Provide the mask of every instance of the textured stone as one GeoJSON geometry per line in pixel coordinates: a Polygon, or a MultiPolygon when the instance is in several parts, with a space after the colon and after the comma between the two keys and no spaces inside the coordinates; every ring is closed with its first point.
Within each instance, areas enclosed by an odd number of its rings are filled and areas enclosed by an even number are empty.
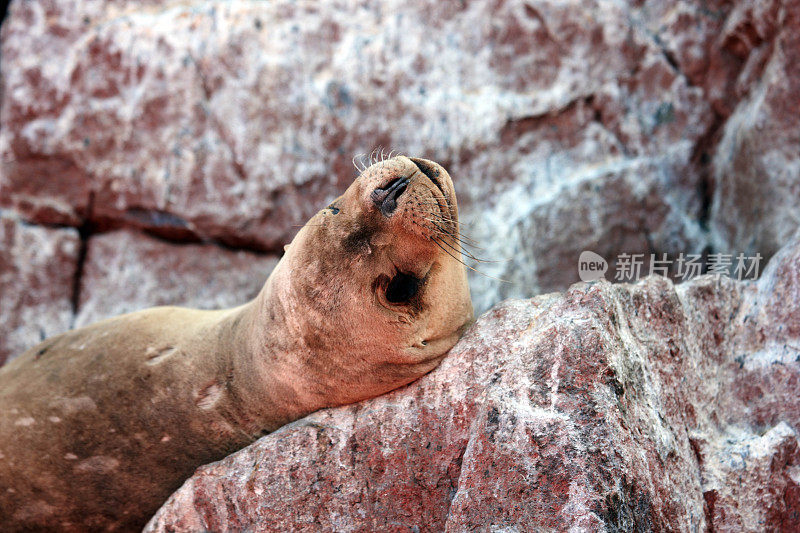
{"type": "Polygon", "coordinates": [[[663,46],[666,54],[687,77],[693,86],[701,87],[716,116],[708,135],[696,148],[697,155],[708,160],[708,182],[704,186],[709,202],[710,244],[721,252],[739,251],[748,253],[759,252],[768,257],[780,248],[797,228],[800,220],[800,162],[796,141],[800,133],[800,109],[797,98],[800,82],[797,77],[787,74],[797,70],[800,59],[800,3],[796,0],[740,1],[715,0],[708,2],[661,2],[645,1],[643,22],[663,46]]]}
{"type": "Polygon", "coordinates": [[[54,229],[32,226],[5,212],[0,211],[0,365],[46,337],[60,333],[70,328],[72,318],[73,292],[80,245],[79,233],[73,229],[54,229]]]}
{"type": "Polygon", "coordinates": [[[241,305],[256,296],[277,262],[277,258],[243,251],[229,251],[214,245],[168,243],[132,231],[123,230],[95,236],[89,239],[82,277],[79,306],[75,327],[80,327],[105,318],[157,305],[177,305],[196,308],[217,309],[241,305]]]}
{"type": "Polygon", "coordinates": [[[800,527],[800,453],[798,449],[797,433],[786,422],[781,422],[762,435],[738,428],[731,428],[725,433],[709,441],[698,435],[692,441],[702,461],[702,483],[706,507],[716,531],[797,531],[800,527]]]}
{"type": "Polygon", "coordinates": [[[714,157],[714,194],[711,215],[711,228],[715,246],[720,248],[726,244],[736,249],[751,253],[758,251],[768,257],[780,248],[800,225],[800,153],[797,146],[800,135],[800,77],[790,74],[800,69],[800,1],[775,2],[757,2],[752,6],[738,6],[721,36],[732,54],[742,54],[741,72],[735,80],[735,87],[745,95],[725,124],[714,157]]]}
{"type": "Polygon", "coordinates": [[[481,317],[438,369],[408,387],[360,404],[321,412],[287,426],[219,462],[200,468],[153,518],[146,531],[243,530],[256,526],[273,530],[330,530],[345,531],[403,530],[462,531],[510,527],[564,531],[796,531],[800,524],[797,430],[800,418],[800,235],[774,259],[758,283],[703,277],[678,286],[656,276],[634,285],[578,284],[563,294],[551,294],[524,301],[507,300],[481,317]]]}
{"type": "Polygon", "coordinates": [[[792,76],[799,52],[797,0],[573,2],[523,1],[444,3],[434,1],[363,3],[344,0],[311,7],[288,2],[254,3],[180,2],[14,2],[2,35],[3,114],[0,118],[0,201],[38,222],[78,225],[87,217],[97,226],[137,226],[174,238],[199,237],[250,248],[278,251],[310,214],[343,189],[353,176],[350,157],[380,145],[444,162],[457,181],[466,233],[483,247],[475,255],[499,262],[476,265],[489,276],[471,279],[476,308],[483,311],[502,298],[563,289],[577,280],[576,263],[581,250],[592,249],[612,262],[621,253],[759,252],[768,259],[798,226],[797,80],[792,76]]]}
{"type": "Polygon", "coordinates": [[[76,224],[88,217],[98,226],[134,225],[172,237],[200,236],[233,245],[277,251],[305,219],[353,179],[352,156],[380,145],[442,161],[457,181],[467,233],[481,243],[480,257],[504,261],[480,265],[486,273],[513,283],[477,276],[472,281],[476,307],[484,310],[500,298],[560,289],[577,280],[576,261],[582,249],[593,249],[612,260],[620,252],[696,252],[708,244],[703,228],[702,168],[692,157],[716,119],[702,89],[676,68],[648,27],[662,16],[637,2],[595,1],[401,2],[397,0],[375,4],[344,0],[311,6],[287,1],[238,3],[192,2],[127,3],[46,2],[36,0],[14,3],[3,31],[1,70],[4,78],[0,147],[6,171],[0,181],[0,197],[34,221],[76,224]]]}

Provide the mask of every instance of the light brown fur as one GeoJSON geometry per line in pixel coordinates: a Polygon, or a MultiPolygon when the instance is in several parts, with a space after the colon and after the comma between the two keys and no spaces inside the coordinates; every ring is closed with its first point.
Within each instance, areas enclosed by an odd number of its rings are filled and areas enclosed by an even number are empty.
{"type": "Polygon", "coordinates": [[[445,171],[433,162],[397,157],[371,166],[333,204],[313,217],[298,233],[255,301],[231,310],[203,311],[171,307],[155,308],[117,317],[49,339],[0,369],[0,518],[4,530],[139,530],[158,507],[200,465],[217,460],[273,430],[318,409],[362,400],[407,384],[435,367],[473,318],[464,266],[444,252],[459,242],[441,231],[457,234],[457,209],[452,182],[445,171]],[[410,177],[409,185],[389,217],[380,211],[370,195],[396,177],[410,177]],[[386,301],[386,283],[400,271],[423,280],[413,298],[400,305],[386,301]]]}

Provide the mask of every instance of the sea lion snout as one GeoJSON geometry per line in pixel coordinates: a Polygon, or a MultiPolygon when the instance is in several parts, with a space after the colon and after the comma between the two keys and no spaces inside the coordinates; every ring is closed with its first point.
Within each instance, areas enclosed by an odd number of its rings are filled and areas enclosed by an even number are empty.
{"type": "MultiPolygon", "coordinates": [[[[397,199],[407,190],[415,172],[412,171],[411,175],[404,177],[398,177],[391,179],[388,183],[373,190],[370,196],[371,200],[384,216],[389,216],[394,212],[397,207],[397,199]]],[[[436,186],[444,198],[448,199],[448,194],[441,180],[442,173],[438,164],[421,158],[406,158],[410,162],[436,186]]]]}

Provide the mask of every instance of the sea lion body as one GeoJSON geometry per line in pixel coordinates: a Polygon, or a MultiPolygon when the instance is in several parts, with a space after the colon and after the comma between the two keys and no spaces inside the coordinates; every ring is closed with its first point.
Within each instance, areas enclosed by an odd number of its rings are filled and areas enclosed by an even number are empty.
{"type": "Polygon", "coordinates": [[[287,423],[316,410],[368,398],[406,384],[434,368],[473,318],[464,266],[445,252],[458,249],[457,207],[451,180],[443,168],[429,161],[399,157],[371,166],[329,207],[321,211],[302,228],[254,301],[237,308],[212,312],[163,306],[113,318],[46,340],[0,369],[0,520],[4,530],[137,530],[198,466],[219,459],[287,423]]]}

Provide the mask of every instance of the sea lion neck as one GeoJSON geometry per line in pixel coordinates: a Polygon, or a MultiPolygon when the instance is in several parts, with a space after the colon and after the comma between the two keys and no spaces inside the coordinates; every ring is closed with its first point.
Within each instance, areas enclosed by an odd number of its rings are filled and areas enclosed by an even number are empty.
{"type": "Polygon", "coordinates": [[[292,380],[292,371],[286,371],[291,364],[284,351],[294,349],[291,341],[280,346],[256,341],[264,338],[265,330],[270,331],[281,326],[279,321],[263,313],[264,300],[260,296],[247,304],[224,312],[211,327],[204,328],[196,342],[204,345],[218,366],[219,381],[226,384],[226,396],[229,400],[224,408],[225,416],[253,438],[263,435],[320,408],[320,403],[304,401],[297,382],[292,380]]]}
{"type": "MultiPolygon", "coordinates": [[[[331,393],[323,386],[326,380],[314,363],[325,360],[327,349],[324,345],[308,346],[308,338],[301,329],[306,322],[312,320],[313,310],[301,305],[293,291],[294,287],[291,281],[293,274],[283,260],[275,269],[257,297],[242,309],[242,319],[237,326],[238,332],[246,342],[241,351],[240,366],[248,372],[241,380],[248,388],[253,409],[257,411],[265,405],[269,406],[267,412],[273,415],[278,411],[286,421],[297,419],[321,408],[332,406],[331,393]]],[[[315,328],[324,336],[323,317],[319,316],[315,328]]],[[[278,420],[267,420],[272,423],[278,420]]]]}

